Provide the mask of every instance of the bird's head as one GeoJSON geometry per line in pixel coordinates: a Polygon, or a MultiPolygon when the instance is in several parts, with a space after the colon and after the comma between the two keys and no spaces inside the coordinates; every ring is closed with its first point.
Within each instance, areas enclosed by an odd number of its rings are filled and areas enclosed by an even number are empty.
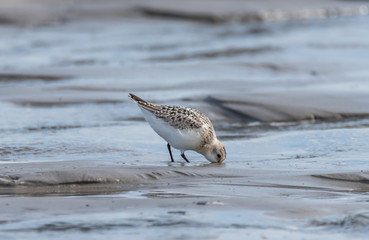
{"type": "Polygon", "coordinates": [[[209,144],[206,148],[206,149],[203,153],[203,154],[207,160],[213,163],[221,163],[225,160],[226,156],[226,152],[225,148],[221,142],[217,139],[215,139],[212,144],[209,144]]]}

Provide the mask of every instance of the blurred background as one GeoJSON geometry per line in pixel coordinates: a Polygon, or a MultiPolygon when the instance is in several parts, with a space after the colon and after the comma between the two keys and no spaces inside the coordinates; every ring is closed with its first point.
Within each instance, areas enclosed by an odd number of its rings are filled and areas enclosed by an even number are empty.
{"type": "MultiPolygon", "coordinates": [[[[147,1],[89,0],[69,1],[21,0],[2,1],[0,11],[0,116],[0,133],[1,139],[0,162],[22,162],[91,159],[126,161],[130,163],[161,164],[167,160],[162,141],[148,128],[136,106],[128,101],[128,91],[154,102],[195,107],[209,115],[223,140],[231,140],[229,155],[232,159],[229,164],[244,164],[245,160],[258,164],[245,141],[261,134],[309,129],[325,129],[355,127],[367,127],[369,70],[368,65],[369,47],[367,39],[368,7],[366,1],[304,1],[294,0],[272,1],[173,1],[159,0],[147,1]],[[158,161],[148,160],[147,154],[158,153],[158,161]]],[[[322,152],[320,147],[307,153],[305,147],[287,157],[324,155],[333,153],[337,147],[322,152]]],[[[271,159],[281,158],[279,154],[271,150],[271,159]]],[[[346,144],[344,139],[337,138],[338,144],[346,144]]],[[[259,157],[265,160],[265,155],[259,157]]]]}

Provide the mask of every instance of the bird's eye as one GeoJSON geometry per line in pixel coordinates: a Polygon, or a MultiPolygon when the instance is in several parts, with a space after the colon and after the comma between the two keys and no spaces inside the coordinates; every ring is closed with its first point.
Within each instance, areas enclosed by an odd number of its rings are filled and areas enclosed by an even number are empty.
{"type": "Polygon", "coordinates": [[[221,156],[220,153],[219,155],[218,153],[217,156],[220,160],[221,156]]]}

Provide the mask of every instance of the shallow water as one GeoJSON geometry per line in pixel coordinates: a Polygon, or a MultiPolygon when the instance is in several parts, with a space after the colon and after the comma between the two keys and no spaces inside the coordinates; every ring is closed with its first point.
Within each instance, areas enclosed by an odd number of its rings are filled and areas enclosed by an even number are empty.
{"type": "MultiPolygon", "coordinates": [[[[149,239],[153,236],[163,237],[167,237],[169,227],[175,233],[170,235],[175,238],[207,239],[216,238],[228,239],[241,236],[246,238],[255,239],[260,239],[271,238],[275,239],[296,238],[306,238],[311,239],[318,236],[327,238],[344,239],[348,237],[355,239],[360,236],[365,237],[360,226],[355,226],[356,232],[351,232],[339,233],[346,231],[344,226],[342,230],[336,231],[341,227],[334,227],[335,223],[332,223],[333,227],[322,225],[318,231],[312,227],[302,230],[287,223],[282,227],[280,221],[276,221],[273,217],[265,218],[262,213],[257,211],[247,212],[242,211],[237,213],[233,211],[206,211],[199,213],[195,211],[182,211],[174,209],[167,211],[142,212],[138,213],[133,211],[114,213],[103,216],[100,214],[90,214],[86,215],[82,218],[79,216],[60,216],[55,219],[47,219],[47,218],[25,223],[8,223],[1,226],[12,225],[7,227],[6,233],[13,233],[17,232],[18,237],[34,238],[41,234],[56,239],[61,239],[67,237],[73,238],[82,237],[82,239],[99,239],[103,236],[119,240],[118,236],[135,237],[138,235],[145,239],[149,239]],[[88,223],[85,220],[86,217],[93,220],[88,223]],[[145,231],[141,232],[144,227],[145,231]]],[[[366,216],[354,216],[351,220],[343,220],[337,219],[337,221],[343,221],[345,225],[349,225],[356,218],[361,218],[366,216]]],[[[321,225],[318,222],[313,224],[321,225]]]]}
{"type": "MultiPolygon", "coordinates": [[[[59,163],[69,165],[63,161],[97,161],[103,164],[138,167],[145,166],[186,168],[191,165],[203,170],[212,168],[203,157],[193,152],[185,153],[192,163],[182,165],[178,150],[174,152],[177,163],[171,165],[164,141],[154,133],[143,119],[138,108],[128,100],[127,92],[132,91],[149,100],[163,103],[189,105],[203,110],[213,119],[217,134],[227,148],[227,159],[224,165],[218,167],[218,171],[242,171],[243,177],[261,177],[253,184],[231,180],[228,185],[215,183],[203,177],[193,183],[186,179],[180,186],[175,178],[173,189],[155,185],[154,190],[146,185],[112,187],[112,191],[90,191],[63,189],[47,200],[53,203],[57,198],[76,199],[82,203],[75,208],[90,208],[92,212],[74,211],[67,208],[42,210],[41,206],[19,208],[25,211],[12,215],[10,211],[0,215],[0,238],[9,239],[57,239],[68,237],[82,239],[98,239],[102,236],[115,239],[122,235],[143,239],[168,237],[183,239],[231,239],[241,236],[252,239],[319,239],[323,237],[327,239],[365,239],[368,232],[368,211],[355,203],[367,203],[365,188],[359,194],[356,185],[341,189],[311,191],[302,184],[291,187],[271,186],[274,180],[266,177],[267,184],[262,186],[263,174],[287,170],[291,173],[310,175],[318,173],[368,171],[369,144],[367,138],[369,131],[369,121],[366,116],[352,116],[341,119],[318,119],[284,122],[264,122],[230,117],[205,100],[210,95],[226,93],[249,94],[260,91],[276,91],[282,93],[300,89],[310,92],[320,91],[368,93],[369,87],[366,80],[369,75],[367,64],[369,49],[367,40],[369,17],[358,17],[290,22],[212,25],[191,22],[133,19],[118,23],[81,22],[28,28],[1,25],[0,51],[8,57],[1,59],[0,90],[0,166],[22,163],[59,163]],[[327,215],[310,215],[299,209],[294,217],[281,217],[273,210],[259,206],[252,210],[240,204],[219,210],[217,206],[229,199],[235,198],[242,202],[254,197],[252,190],[259,196],[264,193],[259,188],[267,193],[258,202],[274,196],[283,204],[283,200],[307,202],[312,213],[331,204],[352,204],[356,208],[334,213],[334,209],[327,215]],[[164,198],[180,199],[186,195],[189,199],[183,207],[166,202],[150,207],[125,208],[124,198],[145,201],[164,198]],[[88,206],[83,202],[98,199],[109,202],[116,198],[123,199],[119,209],[88,206]],[[250,170],[262,171],[260,175],[250,170]]],[[[21,188],[18,193],[31,203],[37,197],[54,195],[42,188],[36,195],[22,193],[21,188]]],[[[16,192],[2,197],[1,203],[10,205],[19,199],[16,192]]],[[[314,183],[307,181],[306,185],[316,187],[314,183]]]]}

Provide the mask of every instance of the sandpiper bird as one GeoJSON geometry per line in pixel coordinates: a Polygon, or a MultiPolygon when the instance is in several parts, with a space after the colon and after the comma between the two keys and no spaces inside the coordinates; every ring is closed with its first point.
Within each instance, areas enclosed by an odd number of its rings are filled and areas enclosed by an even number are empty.
{"type": "Polygon", "coordinates": [[[174,162],[171,150],[171,146],[181,151],[181,156],[185,161],[189,162],[184,153],[187,150],[193,150],[205,156],[207,160],[213,163],[220,163],[224,161],[226,157],[226,152],[224,147],[221,142],[217,139],[213,126],[209,118],[197,110],[186,107],[173,106],[167,105],[159,105],[148,102],[130,93],[129,96],[132,101],[138,104],[141,109],[146,120],[158,135],[167,141],[167,146],[170,156],[172,162],[174,162]]]}

